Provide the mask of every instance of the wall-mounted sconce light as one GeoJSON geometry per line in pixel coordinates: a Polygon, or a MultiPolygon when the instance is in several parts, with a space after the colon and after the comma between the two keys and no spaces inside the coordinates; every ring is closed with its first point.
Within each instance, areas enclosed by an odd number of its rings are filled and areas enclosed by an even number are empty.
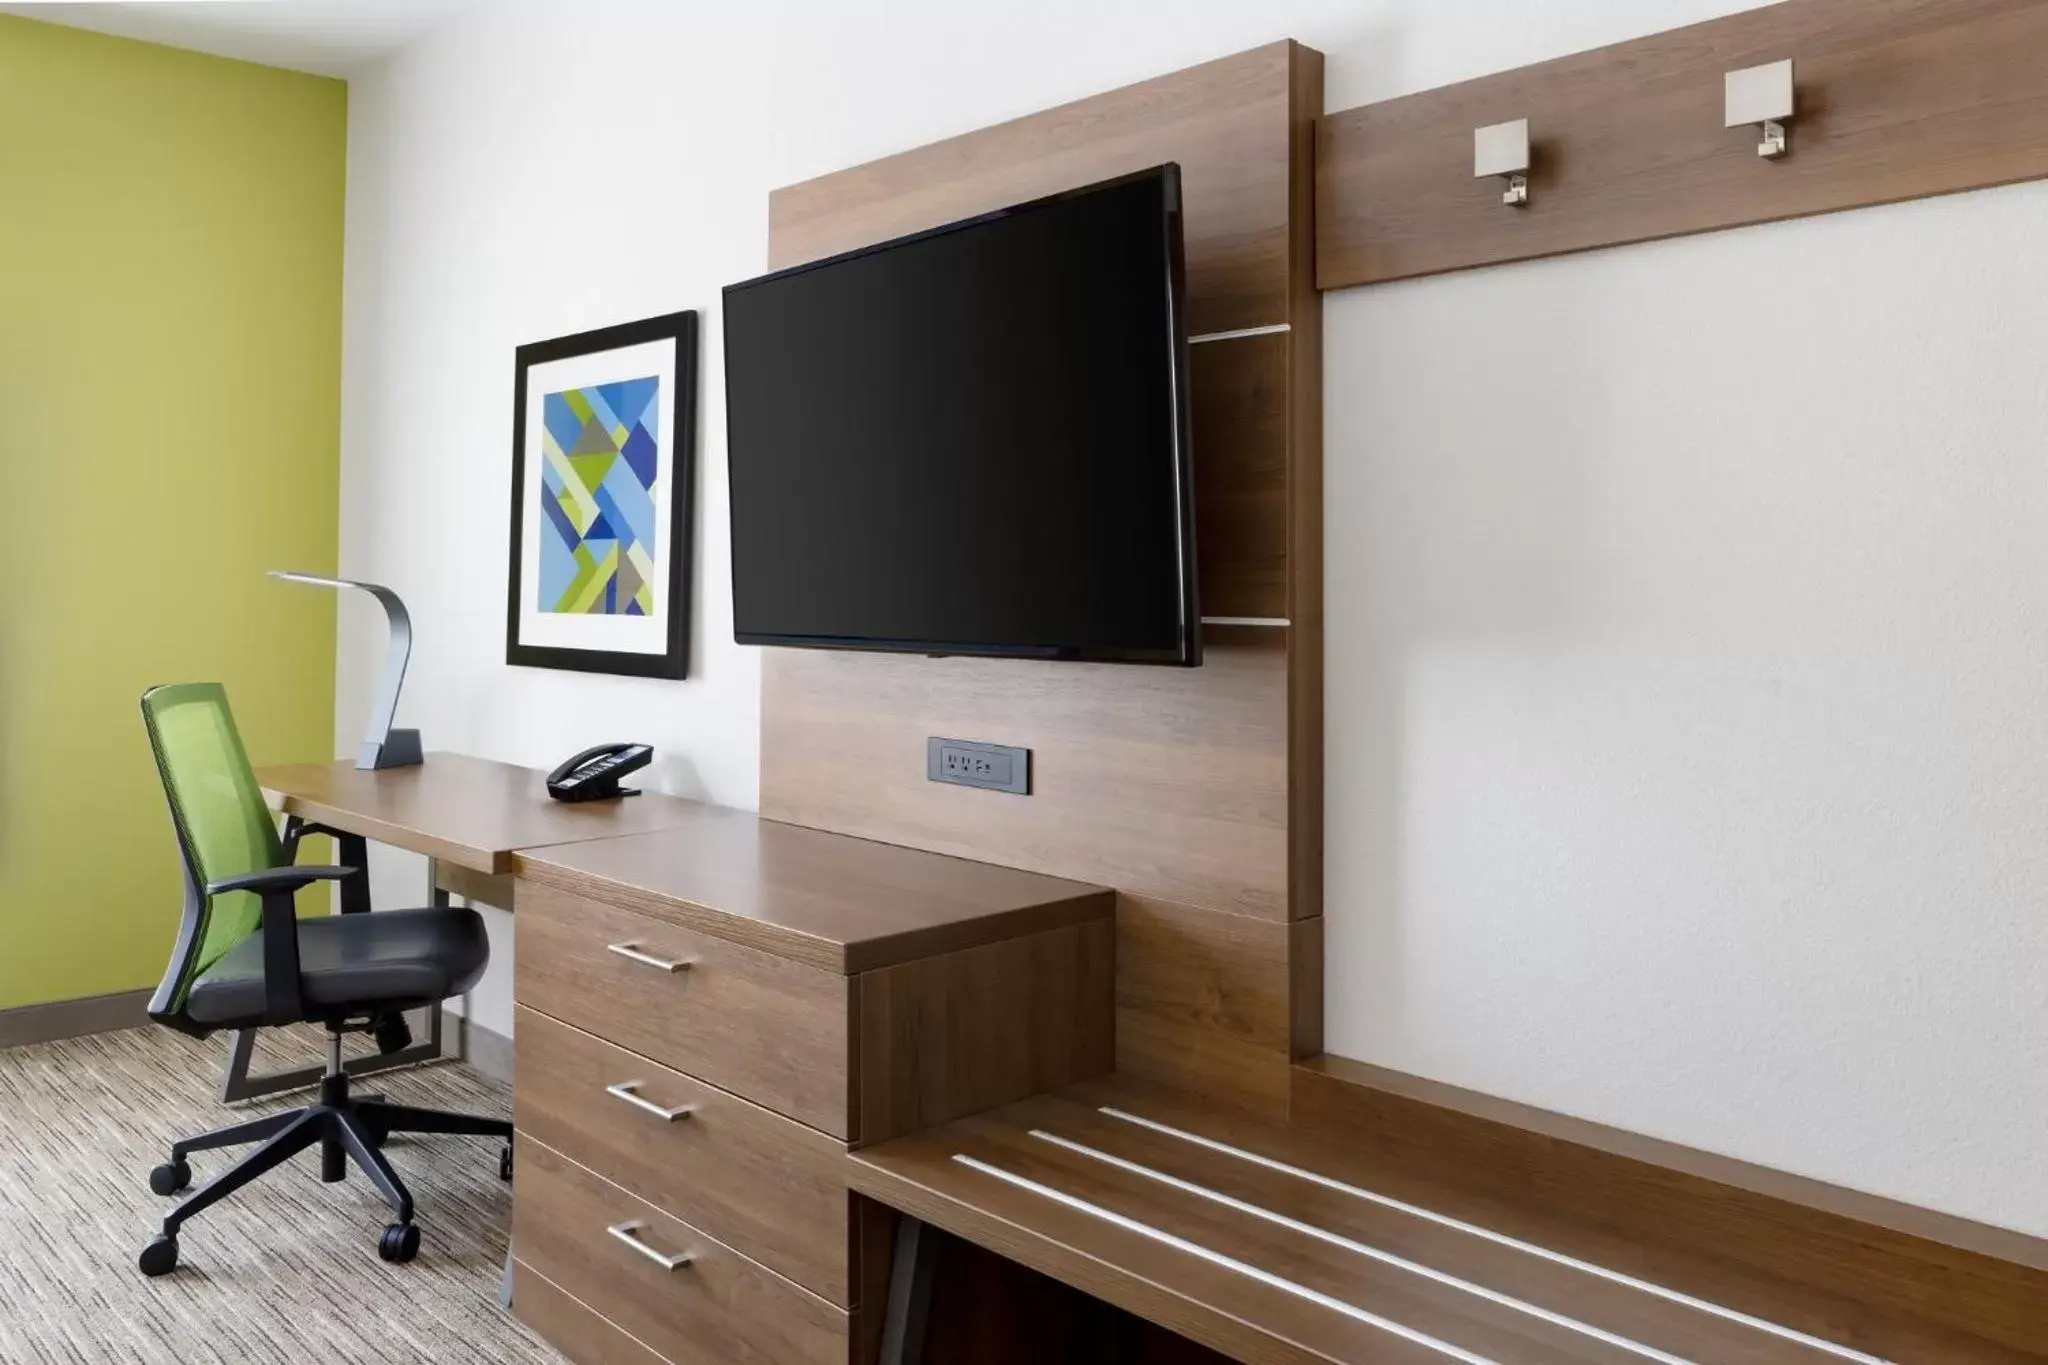
{"type": "Polygon", "coordinates": [[[1506,183],[1501,198],[1505,206],[1524,207],[1529,201],[1527,174],[1530,163],[1528,119],[1521,119],[1474,129],[1474,178],[1499,177],[1506,183]]]}
{"type": "Polygon", "coordinates": [[[360,771],[417,765],[423,762],[419,730],[392,728],[397,701],[407,667],[412,641],[409,613],[396,594],[381,585],[285,570],[272,570],[268,576],[291,582],[334,588],[355,588],[370,593],[383,606],[389,622],[390,640],[369,727],[355,765],[360,771]]]}
{"type": "Polygon", "coordinates": [[[1762,132],[1757,155],[1769,159],[1782,158],[1789,150],[1787,125],[1794,113],[1794,61],[1787,60],[1728,72],[1724,76],[1725,126],[1731,128],[1746,125],[1759,125],[1762,132]]]}

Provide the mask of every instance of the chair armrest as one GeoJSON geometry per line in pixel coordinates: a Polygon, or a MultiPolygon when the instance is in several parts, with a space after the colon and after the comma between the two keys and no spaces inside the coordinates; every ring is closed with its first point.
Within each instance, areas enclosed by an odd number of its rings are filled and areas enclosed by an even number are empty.
{"type": "Polygon", "coordinates": [[[264,869],[210,883],[204,890],[208,897],[234,891],[254,891],[261,896],[265,1013],[266,1024],[286,1024],[304,1021],[295,892],[318,880],[343,880],[355,874],[356,868],[312,865],[264,869]]]}
{"type": "Polygon", "coordinates": [[[208,884],[204,889],[208,897],[242,889],[261,893],[277,891],[293,893],[316,881],[339,881],[355,874],[356,868],[328,865],[295,865],[254,871],[208,884]]]}
{"type": "Polygon", "coordinates": [[[342,913],[366,912],[372,909],[369,878],[367,871],[368,855],[366,839],[362,835],[315,822],[306,821],[295,815],[286,818],[282,839],[286,863],[296,863],[301,837],[311,834],[327,835],[335,841],[337,856],[355,868],[354,875],[342,879],[339,889],[339,908],[342,913]]]}

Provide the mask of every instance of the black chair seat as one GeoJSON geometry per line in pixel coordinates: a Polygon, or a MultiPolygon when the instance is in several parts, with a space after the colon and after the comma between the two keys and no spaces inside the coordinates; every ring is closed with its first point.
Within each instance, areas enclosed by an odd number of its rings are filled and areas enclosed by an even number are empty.
{"type": "MultiPolygon", "coordinates": [[[[309,1020],[322,1021],[358,1013],[431,1004],[468,991],[482,975],[490,952],[481,915],[466,906],[425,908],[332,915],[300,921],[298,931],[302,997],[309,1020]]],[[[193,1022],[211,1027],[232,1028],[261,1024],[264,1014],[263,932],[259,930],[236,945],[192,982],[184,1011],[193,1022]]]]}

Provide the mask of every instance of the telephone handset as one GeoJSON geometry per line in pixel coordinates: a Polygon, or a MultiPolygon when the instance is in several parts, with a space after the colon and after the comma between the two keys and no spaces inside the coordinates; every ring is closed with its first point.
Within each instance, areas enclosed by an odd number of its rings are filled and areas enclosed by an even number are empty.
{"type": "Polygon", "coordinates": [[[576,802],[637,795],[637,790],[620,788],[619,779],[651,763],[653,751],[647,744],[615,743],[595,746],[572,756],[551,772],[546,783],[548,794],[559,801],[576,802]]]}

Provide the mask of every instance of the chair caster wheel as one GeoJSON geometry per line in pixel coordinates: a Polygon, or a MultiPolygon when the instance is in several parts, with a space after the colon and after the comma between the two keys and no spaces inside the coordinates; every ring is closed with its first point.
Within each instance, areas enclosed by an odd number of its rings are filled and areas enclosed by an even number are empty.
{"type": "Polygon", "coordinates": [[[512,1181],[514,1173],[514,1161],[513,1148],[508,1144],[501,1152],[499,1166],[499,1174],[502,1181],[512,1181]]]}
{"type": "Polygon", "coordinates": [[[177,1266],[179,1250],[177,1239],[160,1234],[146,1244],[138,1259],[139,1268],[145,1276],[154,1277],[165,1275],[177,1266]]]}
{"type": "Polygon", "coordinates": [[[169,1196],[183,1191],[191,1185],[192,1173],[189,1165],[183,1158],[155,1166],[149,1174],[149,1186],[152,1192],[160,1196],[169,1196]]]}
{"type": "Polygon", "coordinates": [[[415,1224],[390,1224],[381,1236],[378,1249],[380,1257],[387,1262],[404,1263],[412,1261],[417,1254],[420,1243],[420,1234],[415,1224]]]}

